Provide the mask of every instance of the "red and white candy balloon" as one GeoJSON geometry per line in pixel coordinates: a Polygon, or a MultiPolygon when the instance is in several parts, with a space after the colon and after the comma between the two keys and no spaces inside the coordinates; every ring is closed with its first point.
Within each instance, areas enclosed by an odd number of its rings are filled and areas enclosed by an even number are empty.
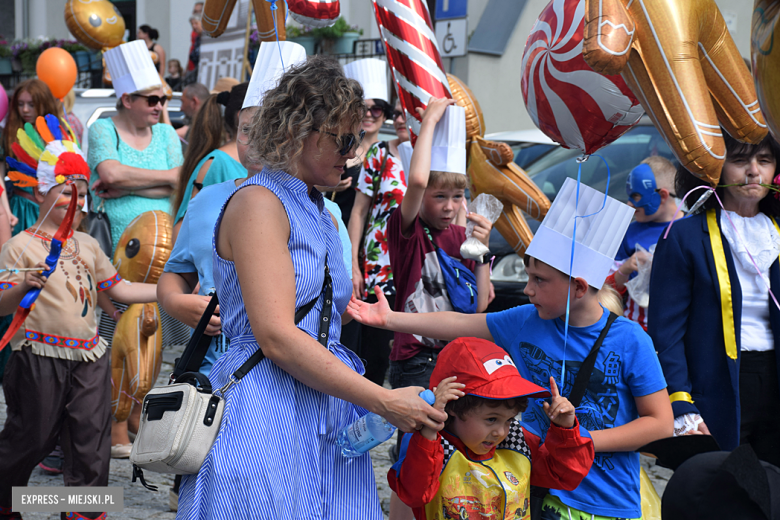
{"type": "Polygon", "coordinates": [[[340,13],[340,4],[339,0],[287,0],[287,5],[291,16],[298,22],[304,25],[315,27],[326,27],[334,24],[339,17],[340,13]]]}
{"type": "Polygon", "coordinates": [[[526,43],[521,68],[523,97],[529,114],[534,122],[546,135],[566,148],[577,149],[589,154],[612,142],[638,122],[644,112],[639,102],[619,75],[605,76],[594,71],[583,61],[582,52],[585,0],[552,0],[542,12],[533,27],[526,43]]]}

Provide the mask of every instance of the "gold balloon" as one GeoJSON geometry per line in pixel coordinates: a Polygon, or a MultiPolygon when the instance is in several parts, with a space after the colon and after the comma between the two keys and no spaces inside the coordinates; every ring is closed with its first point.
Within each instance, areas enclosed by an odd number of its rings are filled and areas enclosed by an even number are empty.
{"type": "MultiPolygon", "coordinates": [[[[117,421],[124,421],[129,414],[134,400],[141,401],[155,383],[161,367],[162,331],[160,324],[160,312],[156,303],[132,304],[122,315],[116,327],[112,343],[112,412],[117,421]]],[[[158,210],[142,213],[128,225],[119,240],[114,256],[114,262],[121,277],[132,282],[156,283],[160,276],[172,250],[172,219],[168,213],[158,210]]]]}
{"type": "Polygon", "coordinates": [[[780,0],[755,0],[752,24],[751,49],[753,74],[758,100],[770,131],[776,140],[780,139],[780,91],[777,86],[780,82],[780,49],[774,49],[775,35],[780,46],[780,28],[778,24],[780,17],[780,0]]]}
{"type": "Polygon", "coordinates": [[[125,22],[121,14],[112,3],[107,0],[67,0],[65,4],[65,21],[68,29],[80,43],[95,50],[114,47],[122,43],[125,31],[125,22]]]}
{"type": "Polygon", "coordinates": [[[134,219],[126,228],[117,244],[113,260],[119,273],[124,279],[133,282],[156,283],[162,273],[173,247],[172,232],[172,220],[169,214],[162,211],[156,210],[143,213],[134,219]]]}
{"type": "Polygon", "coordinates": [[[112,397],[111,404],[113,417],[120,422],[126,420],[131,411],[134,401],[142,401],[144,396],[152,389],[160,372],[162,357],[162,333],[159,309],[155,302],[145,304],[134,304],[127,308],[117,324],[113,338],[111,359],[112,367],[112,397]]]}
{"type": "Polygon", "coordinates": [[[718,183],[725,158],[725,147],[719,124],[734,138],[753,144],[760,142],[767,135],[767,128],[760,110],[752,78],[730,35],[723,18],[714,0],[633,0],[626,9],[623,0],[585,0],[585,16],[583,58],[595,71],[605,74],[620,73],[666,140],[682,165],[695,175],[714,185],[718,183]]]}
{"type": "Polygon", "coordinates": [[[484,137],[485,131],[485,125],[484,116],[478,101],[466,84],[452,74],[447,74],[448,81],[453,99],[456,99],[458,105],[466,108],[466,129],[467,141],[477,136],[484,137]]]}
{"type": "MultiPolygon", "coordinates": [[[[274,29],[274,15],[271,10],[272,4],[265,0],[252,0],[257,26],[259,41],[276,41],[276,33],[280,41],[286,40],[285,22],[286,18],[286,3],[280,0],[276,2],[277,10],[275,15],[276,19],[276,32],[274,29]]],[[[219,37],[225,30],[235,6],[236,0],[206,0],[201,21],[203,32],[214,38],[219,37]]]]}

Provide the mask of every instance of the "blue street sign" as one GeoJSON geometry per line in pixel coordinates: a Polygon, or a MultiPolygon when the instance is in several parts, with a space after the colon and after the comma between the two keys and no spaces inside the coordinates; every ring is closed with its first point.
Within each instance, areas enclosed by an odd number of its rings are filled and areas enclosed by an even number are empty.
{"type": "Polygon", "coordinates": [[[438,20],[461,18],[467,17],[468,0],[436,0],[436,4],[435,19],[438,20]]]}

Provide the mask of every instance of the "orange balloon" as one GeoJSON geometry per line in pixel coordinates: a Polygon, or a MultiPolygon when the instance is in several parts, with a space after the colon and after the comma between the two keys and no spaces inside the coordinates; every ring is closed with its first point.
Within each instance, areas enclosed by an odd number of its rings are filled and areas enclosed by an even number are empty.
{"type": "Polygon", "coordinates": [[[61,48],[52,47],[41,53],[36,64],[36,72],[39,79],[47,84],[54,96],[58,99],[62,99],[74,87],[77,77],[77,67],[75,61],[70,53],[61,48]]]}

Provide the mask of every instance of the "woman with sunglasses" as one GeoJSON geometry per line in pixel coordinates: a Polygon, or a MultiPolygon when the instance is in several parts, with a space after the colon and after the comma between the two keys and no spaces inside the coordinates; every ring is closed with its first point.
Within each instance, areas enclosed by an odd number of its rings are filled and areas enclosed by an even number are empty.
{"type": "MultiPolygon", "coordinates": [[[[97,120],[90,126],[88,134],[88,163],[91,170],[92,204],[103,203],[111,228],[112,249],[116,247],[121,235],[130,222],[141,214],[152,210],[171,211],[170,197],[177,185],[179,168],[183,161],[181,144],[172,126],[160,122],[167,99],[160,85],[157,71],[143,42],[134,41],[107,51],[105,57],[117,95],[117,116],[97,120]],[[128,67],[127,60],[135,60],[132,69],[128,67]]],[[[127,422],[112,424],[112,458],[128,458],[131,448],[128,432],[128,421],[132,430],[136,431],[140,415],[140,407],[136,407],[127,422]]],[[[100,335],[111,342],[120,311],[112,310],[101,317],[99,331],[100,335]]],[[[181,325],[163,315],[164,346],[180,340],[181,325]]],[[[105,310],[111,302],[101,299],[101,307],[105,310]]],[[[189,334],[185,328],[184,343],[189,334]]]]}
{"type": "MultiPolygon", "coordinates": [[[[353,252],[352,284],[355,297],[372,303],[378,301],[374,291],[382,290],[392,307],[395,296],[395,291],[387,241],[387,223],[392,213],[400,204],[406,191],[406,179],[398,152],[398,145],[410,139],[400,101],[397,101],[392,116],[397,138],[390,141],[377,141],[368,148],[358,176],[355,199],[348,226],[353,252]]],[[[389,364],[390,344],[393,338],[393,332],[361,325],[359,354],[366,362],[366,377],[377,384],[383,384],[389,364]]]]}
{"type": "Polygon", "coordinates": [[[362,362],[339,342],[341,318],[352,292],[337,231],[317,186],[336,186],[348,160],[354,156],[364,110],[362,90],[358,83],[344,77],[340,64],[331,58],[313,57],[304,64],[287,69],[278,86],[266,93],[250,129],[249,163],[263,163],[265,168],[238,188],[224,205],[214,231],[214,273],[223,330],[230,340],[230,349],[215,362],[209,376],[213,388],[223,388],[234,372],[259,350],[266,356],[223,394],[227,402],[217,438],[198,474],[183,476],[177,519],[230,519],[240,516],[286,520],[302,518],[379,520],[383,518],[369,454],[351,460],[342,456],[336,442],[339,431],[370,409],[408,432],[425,423],[440,429],[444,416],[417,396],[422,388],[387,390],[361,377],[362,362]],[[315,304],[296,324],[295,314],[310,302],[315,304]]]}

